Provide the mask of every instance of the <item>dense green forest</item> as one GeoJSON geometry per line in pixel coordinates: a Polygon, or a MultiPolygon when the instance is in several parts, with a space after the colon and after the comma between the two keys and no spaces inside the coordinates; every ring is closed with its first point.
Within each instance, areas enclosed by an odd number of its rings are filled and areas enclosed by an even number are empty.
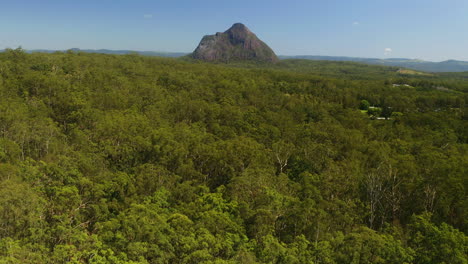
{"type": "Polygon", "coordinates": [[[124,55],[87,54],[73,51],[50,54],[27,54],[21,49],[0,52],[0,263],[356,263],[436,263],[457,264],[468,263],[468,207],[466,190],[468,186],[468,74],[400,74],[397,68],[348,63],[287,60],[275,65],[210,64],[177,59],[124,55]]]}

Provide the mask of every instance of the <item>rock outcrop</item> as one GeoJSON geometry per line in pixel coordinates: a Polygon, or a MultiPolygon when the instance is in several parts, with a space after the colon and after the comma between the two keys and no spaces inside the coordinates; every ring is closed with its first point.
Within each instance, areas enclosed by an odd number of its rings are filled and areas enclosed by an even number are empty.
{"type": "Polygon", "coordinates": [[[226,62],[250,60],[254,61],[274,63],[278,61],[278,58],[271,48],[261,40],[244,25],[240,23],[236,23],[229,29],[223,33],[218,32],[214,35],[210,35],[204,36],[197,48],[192,54],[193,58],[205,61],[214,62],[226,62]]]}

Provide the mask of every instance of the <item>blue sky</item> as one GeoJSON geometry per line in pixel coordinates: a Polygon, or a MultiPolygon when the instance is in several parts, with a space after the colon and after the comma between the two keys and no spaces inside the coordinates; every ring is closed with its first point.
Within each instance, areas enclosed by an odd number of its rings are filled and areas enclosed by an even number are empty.
{"type": "Polygon", "coordinates": [[[66,49],[70,48],[95,49],[101,48],[180,52],[192,52],[203,35],[225,30],[237,21],[245,24],[280,55],[328,55],[333,56],[414,58],[437,61],[451,59],[468,60],[468,0],[263,0],[200,0],[194,1],[182,0],[43,0],[0,0],[0,48],[21,46],[26,49],[66,49]]]}

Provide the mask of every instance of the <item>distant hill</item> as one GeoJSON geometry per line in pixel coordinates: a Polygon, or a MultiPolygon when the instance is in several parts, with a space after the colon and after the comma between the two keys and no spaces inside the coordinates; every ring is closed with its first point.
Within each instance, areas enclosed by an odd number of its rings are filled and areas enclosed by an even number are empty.
{"type": "MultiPolygon", "coordinates": [[[[468,61],[449,60],[441,62],[435,62],[412,59],[400,58],[381,59],[375,58],[345,57],[347,56],[319,56],[309,55],[287,56],[283,56],[279,55],[278,60],[295,59],[300,59],[318,61],[336,61],[355,62],[373,65],[389,66],[405,68],[428,72],[468,72],[468,61]]],[[[111,54],[123,55],[128,54],[137,54],[145,56],[166,57],[176,58],[188,55],[194,56],[193,54],[182,52],[169,52],[147,51],[121,50],[99,49],[84,49],[72,48],[71,50],[78,52],[92,53],[111,54]]],[[[38,52],[43,53],[65,52],[68,50],[55,50],[38,49],[34,50],[27,50],[28,53],[38,52]]],[[[273,55],[276,56],[273,52],[269,60],[276,61],[273,55]]],[[[267,46],[266,50],[271,49],[267,46]]],[[[221,35],[226,33],[217,33],[221,35]]],[[[5,50],[0,50],[1,53],[5,50]]],[[[211,36],[205,36],[206,38],[211,36]]]]}
{"type": "Polygon", "coordinates": [[[302,56],[280,56],[280,59],[304,59],[313,60],[336,61],[348,61],[357,62],[376,65],[391,66],[399,67],[408,68],[421,71],[430,72],[463,72],[468,71],[468,62],[462,61],[451,60],[440,62],[434,62],[419,60],[400,58],[383,59],[371,58],[348,57],[336,56],[313,56],[306,55],[302,56]]]}
{"type": "Polygon", "coordinates": [[[237,23],[223,33],[219,32],[214,35],[210,35],[204,36],[198,46],[191,56],[195,59],[212,62],[224,62],[250,60],[265,62],[277,62],[278,58],[271,48],[261,40],[244,25],[240,23],[237,23]]]}
{"type": "MultiPolygon", "coordinates": [[[[98,49],[85,49],[71,48],[73,49],[68,49],[77,52],[93,53],[108,54],[124,55],[127,54],[137,54],[145,56],[170,57],[181,57],[186,55],[189,53],[177,52],[168,52],[148,51],[144,51],[124,50],[120,50],[98,49]]],[[[37,49],[35,50],[27,50],[28,53],[32,53],[37,52],[44,53],[65,52],[68,50],[53,50],[37,49]]]]}

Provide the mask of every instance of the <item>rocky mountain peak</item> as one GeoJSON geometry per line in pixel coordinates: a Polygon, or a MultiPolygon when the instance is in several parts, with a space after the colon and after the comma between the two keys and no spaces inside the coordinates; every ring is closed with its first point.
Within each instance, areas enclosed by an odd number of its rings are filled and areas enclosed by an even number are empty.
{"type": "Polygon", "coordinates": [[[250,60],[265,62],[277,62],[278,58],[270,47],[262,41],[242,23],[235,23],[234,25],[223,33],[218,32],[214,35],[210,35],[204,36],[200,43],[192,55],[193,58],[213,62],[222,62],[250,60]]]}

